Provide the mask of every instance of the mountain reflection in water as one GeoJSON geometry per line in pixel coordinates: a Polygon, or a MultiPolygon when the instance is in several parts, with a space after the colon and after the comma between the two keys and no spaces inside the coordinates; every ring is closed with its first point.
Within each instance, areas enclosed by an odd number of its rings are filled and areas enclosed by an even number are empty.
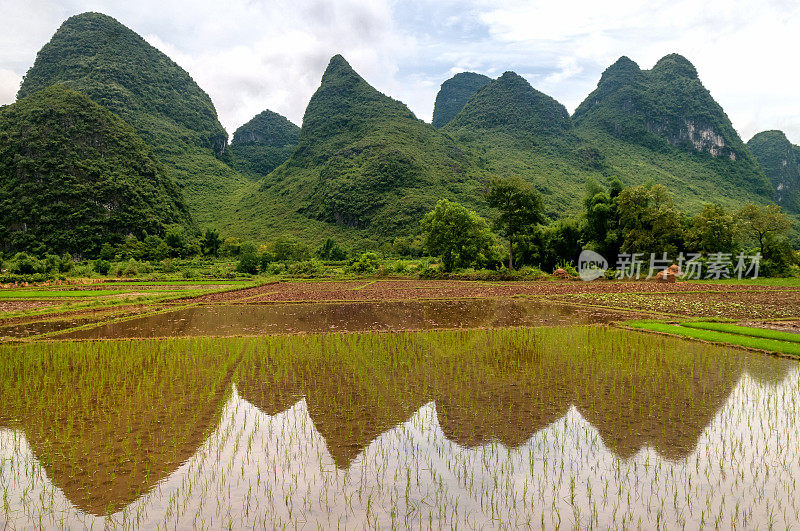
{"type": "MultiPolygon", "coordinates": [[[[372,522],[389,524],[400,506],[432,496],[450,510],[470,508],[473,516],[438,514],[438,522],[492,522],[487,515],[496,510],[501,521],[513,514],[484,503],[473,487],[475,470],[494,471],[494,487],[482,494],[524,499],[535,484],[540,503],[522,510],[522,515],[552,518],[562,501],[560,487],[547,495],[540,485],[553,481],[555,460],[577,477],[597,493],[603,488],[596,465],[622,468],[643,458],[671,469],[695,466],[692,457],[702,451],[725,461],[725,447],[738,442],[740,455],[774,448],[767,442],[742,436],[729,419],[751,414],[740,410],[755,401],[741,393],[769,394],[768,403],[797,389],[797,366],[794,362],[679,340],[602,327],[553,328],[222,339],[201,338],[134,342],[42,343],[5,347],[2,369],[4,408],[0,414],[0,486],[20,495],[21,502],[9,502],[0,524],[26,525],[38,512],[85,524],[107,516],[124,525],[163,522],[196,526],[195,516],[214,526],[228,518],[234,526],[296,521],[287,504],[294,498],[305,521],[328,525],[372,522]],[[367,469],[374,472],[374,501],[351,499],[367,469]],[[254,513],[219,509],[247,496],[254,513]],[[741,438],[728,441],[727,425],[741,438]]],[[[773,450],[797,448],[797,431],[782,429],[788,443],[773,450]]],[[[613,526],[617,519],[600,510],[596,520],[613,526]]],[[[650,488],[654,466],[638,479],[650,488]]],[[[411,517],[422,518],[419,506],[411,517]]]]}

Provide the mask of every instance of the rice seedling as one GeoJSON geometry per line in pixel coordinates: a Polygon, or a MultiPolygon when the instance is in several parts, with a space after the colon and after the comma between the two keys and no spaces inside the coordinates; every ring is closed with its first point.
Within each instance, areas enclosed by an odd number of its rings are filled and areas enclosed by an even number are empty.
{"type": "Polygon", "coordinates": [[[800,343],[800,334],[764,328],[745,326],[741,326],[729,323],[713,322],[690,321],[681,323],[682,326],[700,329],[748,336],[781,341],[786,341],[794,343],[800,343]]]}
{"type": "Polygon", "coordinates": [[[0,347],[0,392],[5,406],[0,412],[0,527],[67,527],[456,527],[793,527],[800,523],[797,480],[800,469],[800,432],[795,420],[800,412],[800,370],[796,362],[675,338],[604,327],[552,328],[157,340],[35,343],[0,347]]]}
{"type": "Polygon", "coordinates": [[[625,324],[630,327],[707,341],[784,354],[800,357],[800,343],[795,340],[789,341],[780,333],[771,334],[769,330],[762,334],[760,329],[745,327],[737,327],[738,331],[731,333],[716,329],[719,323],[706,323],[713,325],[709,328],[701,326],[694,322],[677,325],[657,322],[639,321],[632,321],[625,324]],[[745,329],[746,335],[741,329],[745,329]]]}

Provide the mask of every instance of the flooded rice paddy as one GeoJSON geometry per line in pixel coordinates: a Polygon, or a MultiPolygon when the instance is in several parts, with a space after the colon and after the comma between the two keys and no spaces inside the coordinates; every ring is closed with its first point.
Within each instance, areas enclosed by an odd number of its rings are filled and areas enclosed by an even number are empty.
{"type": "Polygon", "coordinates": [[[296,527],[601,527],[605,528],[794,527],[800,523],[800,434],[796,420],[800,412],[800,368],[796,362],[727,348],[601,326],[558,326],[516,329],[316,334],[286,336],[83,342],[38,342],[0,347],[0,527],[145,527],[149,528],[296,527]]]}
{"type": "Polygon", "coordinates": [[[68,339],[145,338],[195,336],[226,336],[343,331],[375,331],[420,330],[463,328],[487,328],[597,324],[623,319],[626,313],[586,307],[580,307],[536,301],[505,299],[464,299],[460,300],[412,300],[408,301],[296,304],[230,304],[188,307],[70,332],[59,337],[68,339]]]}

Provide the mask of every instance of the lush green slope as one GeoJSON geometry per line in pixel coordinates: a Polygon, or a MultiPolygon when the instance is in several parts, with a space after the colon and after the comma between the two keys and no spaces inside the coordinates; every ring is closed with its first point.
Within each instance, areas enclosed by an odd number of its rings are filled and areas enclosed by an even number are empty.
{"type": "Polygon", "coordinates": [[[84,93],[128,122],[151,147],[170,173],[183,188],[188,203],[199,222],[212,223],[227,197],[244,184],[244,179],[218,159],[226,149],[227,135],[217,119],[216,111],[209,97],[192,79],[186,71],[131,30],[112,18],[98,13],[84,13],[67,19],[50,40],[39,52],[35,62],[24,78],[18,97],[23,97],[59,82],[84,93]]]}
{"type": "Polygon", "coordinates": [[[800,214],[800,147],[791,144],[782,131],[773,130],[759,133],[746,143],[770,180],[774,191],[774,200],[785,209],[800,214]]]}
{"type": "Polygon", "coordinates": [[[513,72],[505,72],[501,77],[493,81],[476,93],[453,120],[448,125],[448,131],[458,131],[465,128],[473,130],[498,131],[516,136],[526,141],[539,137],[560,135],[571,130],[572,126],[569,115],[565,107],[554,99],[535,89],[522,77],[513,72]]]}
{"type": "Polygon", "coordinates": [[[585,137],[603,133],[628,143],[642,146],[654,152],[673,156],[679,153],[688,153],[718,175],[720,182],[729,182],[742,189],[742,195],[757,194],[766,198],[771,197],[771,188],[763,172],[748,149],[741,140],[724,111],[702,84],[693,65],[681,55],[672,54],[660,59],[651,70],[641,70],[636,63],[624,56],[604,72],[597,87],[576,110],[573,116],[576,124],[586,133],[585,137]]]}
{"type": "Polygon", "coordinates": [[[437,128],[443,127],[456,116],[475,93],[492,81],[488,76],[471,72],[461,72],[444,82],[441,86],[435,101],[432,121],[432,125],[437,128]]]}
{"type": "Polygon", "coordinates": [[[320,86],[311,99],[305,113],[298,147],[289,160],[267,177],[261,191],[263,201],[275,200],[284,201],[287,207],[310,218],[387,236],[415,233],[422,215],[433,207],[437,199],[456,197],[460,200],[474,203],[480,200],[479,185],[471,173],[468,158],[458,146],[431,126],[417,119],[405,105],[377,91],[358,75],[342,57],[338,55],[332,58],[322,78],[320,86]]]}
{"type": "Polygon", "coordinates": [[[3,250],[46,250],[58,252],[82,253],[96,251],[104,241],[121,241],[126,235],[163,234],[168,224],[193,225],[180,192],[146,144],[126,122],[82,94],[56,84],[0,109],[0,240],[3,250]]]}
{"type": "Polygon", "coordinates": [[[293,152],[299,140],[300,128],[281,115],[266,109],[235,131],[230,147],[232,163],[236,170],[258,177],[268,174],[287,159],[293,152]]]}
{"type": "Polygon", "coordinates": [[[440,130],[450,135],[476,157],[476,164],[489,174],[505,176],[518,175],[532,183],[544,196],[548,214],[555,217],[578,209],[584,193],[586,177],[602,179],[601,163],[594,148],[583,144],[575,134],[568,112],[562,104],[532,87],[524,78],[512,72],[508,72],[479,90],[456,117],[440,130]]]}
{"type": "Polygon", "coordinates": [[[741,141],[722,110],[699,81],[693,66],[679,55],[664,57],[651,71],[643,71],[632,61],[623,57],[604,73],[596,89],[578,109],[571,120],[558,102],[536,90],[517,74],[507,73],[478,91],[455,118],[442,129],[473,155],[480,168],[492,174],[522,176],[543,193],[548,214],[554,217],[579,211],[587,179],[604,181],[609,177],[618,177],[628,186],[652,181],[668,185],[680,207],[692,211],[699,210],[703,202],[717,202],[733,208],[745,201],[765,202],[769,196],[766,178],[748,149],[741,141]]]}

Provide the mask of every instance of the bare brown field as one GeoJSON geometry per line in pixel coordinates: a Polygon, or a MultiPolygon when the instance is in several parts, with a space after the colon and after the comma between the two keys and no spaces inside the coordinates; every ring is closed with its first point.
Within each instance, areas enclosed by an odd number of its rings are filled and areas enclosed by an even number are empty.
{"type": "Polygon", "coordinates": [[[687,283],[665,284],[647,281],[629,282],[617,281],[599,282],[564,281],[508,282],[445,281],[427,280],[355,280],[351,281],[302,281],[273,283],[246,289],[205,295],[188,300],[205,303],[226,302],[245,302],[249,303],[272,302],[384,301],[389,300],[483,298],[509,297],[520,296],[543,297],[571,295],[620,294],[663,294],[672,293],[684,295],[693,292],[704,292],[726,296],[750,292],[763,293],[765,297],[780,297],[780,292],[795,293],[798,288],[721,284],[707,284],[687,283]]]}

